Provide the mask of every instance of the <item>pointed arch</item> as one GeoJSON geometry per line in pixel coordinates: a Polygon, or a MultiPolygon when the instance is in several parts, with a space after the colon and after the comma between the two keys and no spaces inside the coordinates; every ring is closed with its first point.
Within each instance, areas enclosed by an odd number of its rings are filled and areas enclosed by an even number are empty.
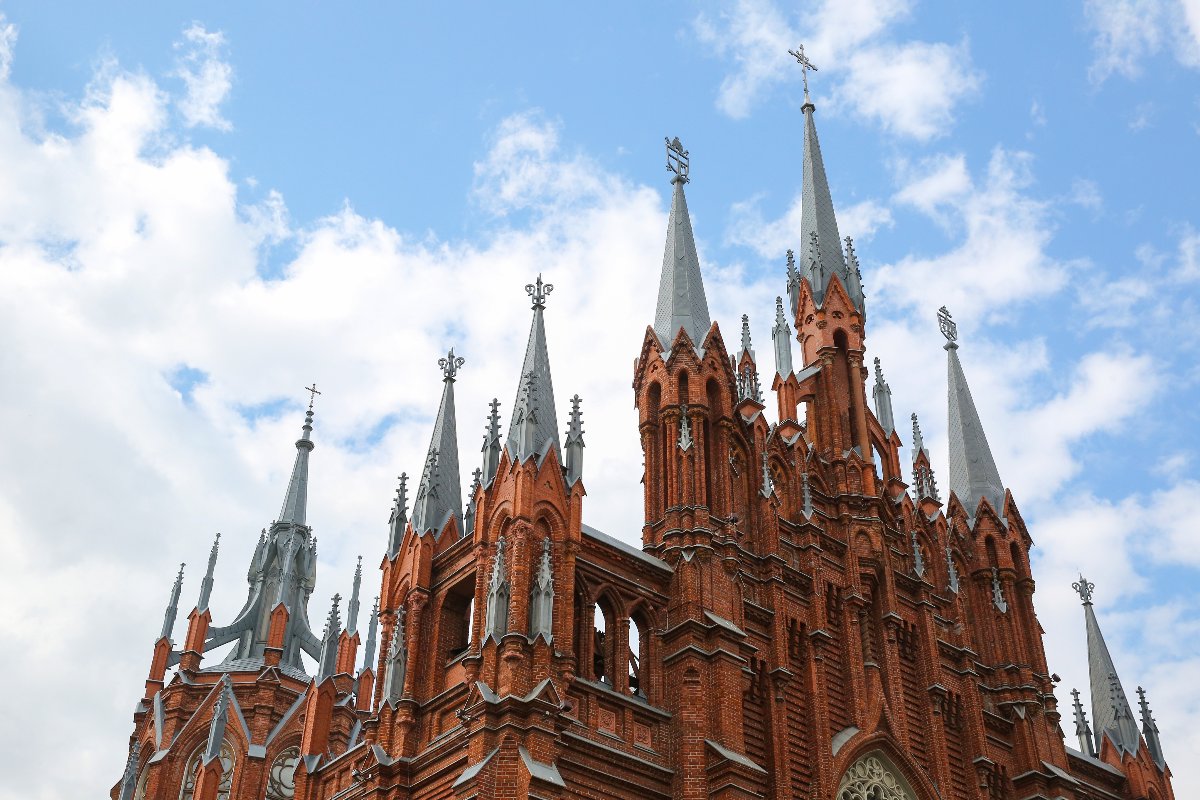
{"type": "MultiPolygon", "coordinates": [[[[227,738],[221,742],[219,757],[221,768],[221,777],[217,790],[217,800],[230,800],[233,778],[237,765],[234,750],[227,738]]],[[[186,763],[179,795],[179,800],[193,800],[198,776],[206,745],[202,742],[193,752],[186,763]]]]}
{"type": "Polygon", "coordinates": [[[848,767],[840,780],[836,800],[918,800],[918,795],[900,770],[882,749],[875,749],[861,756],[848,767]]]}

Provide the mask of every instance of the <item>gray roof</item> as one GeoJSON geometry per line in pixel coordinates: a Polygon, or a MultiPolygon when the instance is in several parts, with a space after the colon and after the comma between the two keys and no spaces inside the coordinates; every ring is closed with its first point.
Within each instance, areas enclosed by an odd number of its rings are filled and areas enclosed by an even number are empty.
{"type": "Polygon", "coordinates": [[[683,188],[684,180],[678,176],[673,180],[674,188],[667,233],[654,328],[663,348],[669,350],[680,329],[684,328],[696,348],[701,347],[711,325],[695,242],[683,188]]]}
{"type": "MultiPolygon", "coordinates": [[[[1087,634],[1088,660],[1093,721],[1098,753],[1105,737],[1109,738],[1120,752],[1136,754],[1140,741],[1139,732],[1126,696],[1100,629],[1092,604],[1089,584],[1084,596],[1085,621],[1087,634]]],[[[1086,583],[1081,576],[1080,583],[1086,583]]]]}
{"type": "Polygon", "coordinates": [[[948,353],[949,453],[950,489],[957,496],[969,515],[973,515],[980,499],[986,497],[999,515],[1003,513],[1005,492],[957,353],[957,344],[951,340],[945,347],[948,353]]]}
{"type": "Polygon", "coordinates": [[[636,547],[609,535],[587,524],[581,524],[582,533],[598,541],[623,552],[640,560],[649,565],[668,572],[673,572],[673,568],[666,562],[636,547]]]}
{"type": "Polygon", "coordinates": [[[845,259],[813,117],[815,108],[811,102],[803,105],[804,123],[804,147],[802,183],[802,205],[800,258],[803,276],[809,280],[817,305],[822,305],[829,282],[834,274],[838,275],[855,305],[861,312],[864,307],[864,299],[856,276],[851,276],[845,259]],[[816,237],[815,253],[812,247],[814,233],[816,237]]]}
{"type": "Polygon", "coordinates": [[[307,411],[301,438],[296,441],[297,452],[291,477],[282,507],[277,522],[306,525],[307,490],[309,474],[309,455],[315,446],[310,437],[312,429],[313,411],[311,407],[307,411]]]}
{"type": "MultiPolygon", "coordinates": [[[[529,291],[534,299],[532,321],[506,445],[511,459],[516,462],[523,462],[532,457],[543,458],[551,446],[559,449],[558,423],[543,315],[545,297],[553,287],[543,284],[539,275],[535,291],[529,291]]],[[[532,290],[535,283],[526,288],[532,290]]]]}
{"type": "Polygon", "coordinates": [[[782,379],[793,373],[794,369],[791,349],[792,333],[784,314],[781,297],[776,297],[776,311],[775,324],[772,330],[772,336],[774,347],[777,373],[782,379]]]}
{"type": "Polygon", "coordinates": [[[440,533],[450,516],[454,517],[461,533],[462,505],[454,394],[454,382],[457,369],[463,360],[455,357],[452,348],[447,357],[440,361],[444,375],[444,388],[412,514],[413,529],[419,535],[440,533]]]}

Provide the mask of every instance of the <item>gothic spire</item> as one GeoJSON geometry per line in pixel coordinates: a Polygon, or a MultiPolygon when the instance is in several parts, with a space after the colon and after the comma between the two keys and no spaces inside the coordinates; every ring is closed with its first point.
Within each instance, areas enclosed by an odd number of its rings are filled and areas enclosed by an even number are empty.
{"type": "Polygon", "coordinates": [[[566,479],[568,486],[572,486],[581,478],[582,470],[583,450],[585,446],[583,438],[581,407],[581,397],[577,393],[571,400],[572,408],[569,420],[565,449],[566,468],[566,479]]]}
{"type": "Polygon", "coordinates": [[[1140,716],[1142,723],[1142,734],[1150,754],[1155,763],[1160,770],[1165,769],[1165,758],[1162,750],[1159,731],[1146,698],[1146,693],[1143,687],[1137,686],[1137,692],[1139,699],[1140,716]]]}
{"type": "MultiPolygon", "coordinates": [[[[277,522],[286,524],[306,525],[306,513],[309,470],[309,456],[315,445],[311,439],[313,416],[313,406],[311,400],[306,414],[301,437],[295,444],[297,452],[291,477],[282,507],[277,522]]],[[[316,392],[315,387],[309,391],[314,392],[313,400],[316,392]]]]}
{"type": "Polygon", "coordinates": [[[677,138],[667,141],[667,168],[673,172],[673,194],[661,275],[654,329],[664,349],[669,350],[682,327],[697,349],[701,347],[711,325],[695,242],[683,187],[689,180],[689,155],[677,138]]]}
{"type": "Polygon", "coordinates": [[[360,554],[357,559],[357,563],[352,586],[352,591],[347,610],[347,617],[345,629],[350,634],[354,634],[357,630],[358,619],[360,607],[360,594],[362,579],[362,558],[360,554]]]}
{"type": "MultiPolygon", "coordinates": [[[[823,304],[829,281],[836,274],[842,281],[854,305],[860,312],[864,310],[864,300],[856,271],[856,263],[848,265],[843,250],[814,121],[815,108],[806,91],[806,98],[802,110],[804,117],[804,146],[802,188],[801,242],[809,249],[808,258],[803,259],[803,276],[808,279],[818,305],[823,304]],[[851,272],[855,272],[854,278],[849,277],[851,272]]],[[[796,312],[796,303],[794,299],[792,312],[796,312]]]]}
{"type": "Polygon", "coordinates": [[[341,628],[338,606],[341,598],[340,594],[334,594],[322,641],[318,666],[318,680],[331,676],[336,672],[336,666],[339,632],[341,628]]]}
{"type": "Polygon", "coordinates": [[[741,349],[736,357],[731,357],[732,366],[737,377],[737,386],[739,399],[748,399],[761,404],[763,399],[754,351],[752,346],[748,315],[742,314],[741,349]]]}
{"type": "Polygon", "coordinates": [[[1004,510],[1005,490],[979,417],[957,353],[957,327],[944,305],[939,311],[939,323],[947,342],[944,348],[948,353],[949,451],[950,487],[968,513],[972,517],[981,498],[987,498],[997,513],[1002,515],[1004,510]]]}
{"type": "Polygon", "coordinates": [[[500,440],[500,420],[498,409],[500,404],[498,398],[494,398],[489,405],[490,410],[487,428],[482,449],[483,455],[483,464],[481,472],[481,485],[486,487],[491,485],[496,473],[502,448],[500,440]]]}
{"type": "Polygon", "coordinates": [[[519,463],[536,456],[539,463],[551,446],[558,448],[559,444],[556,410],[543,316],[546,298],[553,290],[553,284],[543,283],[540,273],[536,282],[525,287],[532,300],[533,317],[518,389],[506,445],[512,460],[519,463]]]}
{"type": "Polygon", "coordinates": [[[1082,576],[1072,586],[1079,594],[1085,610],[1090,688],[1097,753],[1101,751],[1103,740],[1107,737],[1121,754],[1127,753],[1136,754],[1139,744],[1139,733],[1129,705],[1101,631],[1092,606],[1092,592],[1095,586],[1082,576]]]}
{"type": "Polygon", "coordinates": [[[206,574],[202,581],[200,597],[196,608],[202,611],[206,610],[208,607],[212,589],[214,584],[214,573],[218,554],[220,534],[218,531],[215,536],[210,552],[206,574]]]}
{"type": "Polygon", "coordinates": [[[1093,733],[1089,724],[1080,699],[1080,692],[1076,689],[1072,689],[1073,706],[1075,726],[1075,732],[1080,748],[1080,752],[1093,757],[1096,755],[1094,745],[1093,733]]]}
{"type": "Polygon", "coordinates": [[[774,347],[777,372],[780,378],[785,378],[794,372],[791,347],[792,333],[786,320],[783,308],[782,297],[776,297],[776,311],[775,324],[772,330],[772,336],[774,347]]]}
{"type": "Polygon", "coordinates": [[[398,479],[399,483],[396,494],[396,499],[393,505],[389,521],[389,529],[388,558],[395,558],[400,549],[408,520],[407,482],[408,478],[407,473],[402,473],[398,479]]]}
{"type": "Polygon", "coordinates": [[[379,604],[379,597],[376,595],[369,617],[367,637],[364,654],[363,669],[374,669],[374,664],[377,644],[378,628],[379,604]]]}
{"type": "Polygon", "coordinates": [[[923,437],[915,411],[911,416],[913,431],[913,459],[914,493],[918,501],[929,498],[936,502],[941,502],[936,483],[930,463],[929,453],[924,444],[923,437]]]}
{"type": "Polygon", "coordinates": [[[170,639],[178,611],[178,602],[181,591],[185,564],[181,563],[172,588],[168,604],[165,611],[163,625],[160,634],[160,638],[170,639]]]}
{"type": "Polygon", "coordinates": [[[439,534],[452,516],[455,520],[459,535],[462,531],[462,507],[454,394],[453,386],[458,370],[465,360],[456,356],[452,347],[446,356],[437,362],[443,373],[444,388],[427,455],[424,470],[414,505],[412,519],[413,528],[418,535],[439,534]]]}
{"type": "Polygon", "coordinates": [[[884,430],[885,434],[890,437],[895,428],[891,390],[883,375],[880,360],[877,356],[874,360],[875,374],[875,383],[873,389],[876,416],[884,430]]]}

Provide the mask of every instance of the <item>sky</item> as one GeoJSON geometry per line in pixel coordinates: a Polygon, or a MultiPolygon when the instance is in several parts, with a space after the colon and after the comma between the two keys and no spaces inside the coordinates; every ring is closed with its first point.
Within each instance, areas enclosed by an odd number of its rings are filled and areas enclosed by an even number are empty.
{"type": "Polygon", "coordinates": [[[176,640],[181,641],[215,531],[223,532],[212,607],[217,624],[240,608],[242,570],[282,499],[312,381],[318,386],[308,515],[321,544],[312,618],[323,619],[331,594],[347,594],[358,554],[373,588],[397,474],[419,473],[441,387],[437,360],[451,346],[466,359],[456,386],[462,464],[473,469],[492,396],[507,423],[531,315],[523,287],[540,273],[555,286],[545,316],[558,399],[584,398],[586,523],[638,543],[642,502],[631,367],[655,307],[670,191],[662,138],[680,136],[693,161],[688,194],[711,310],[728,340],[748,312],[757,349],[770,372],[769,332],[789,246],[800,250],[801,74],[786,50],[805,43],[822,149],[842,233],[854,236],[867,290],[867,357],[880,356],[900,420],[917,412],[944,492],[947,487],[945,359],[935,311],[945,303],[959,324],[961,357],[1001,472],[1034,536],[1035,601],[1063,710],[1073,686],[1087,694],[1083,613],[1071,585],[1081,570],[1095,585],[1095,606],[1127,693],[1146,687],[1180,797],[1200,796],[1200,637],[1197,396],[1200,380],[1200,0],[1095,0],[991,4],[876,0],[644,4],[408,5],[85,3],[0,0],[0,532],[0,677],[9,688],[0,698],[0,742],[0,800],[99,797],[120,777],[132,721],[177,565],[187,562],[176,640]]]}

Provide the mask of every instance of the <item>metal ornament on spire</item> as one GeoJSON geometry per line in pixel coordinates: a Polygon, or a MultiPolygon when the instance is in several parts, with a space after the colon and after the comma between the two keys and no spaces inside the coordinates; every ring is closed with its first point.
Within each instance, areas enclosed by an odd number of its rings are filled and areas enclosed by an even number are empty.
{"type": "Polygon", "coordinates": [[[796,50],[788,50],[789,55],[793,56],[802,69],[802,77],[805,103],[810,103],[809,89],[807,79],[807,71],[810,69],[814,71],[818,71],[817,67],[809,60],[804,51],[804,45],[800,44],[796,50]]]}
{"type": "Polygon", "coordinates": [[[315,396],[322,394],[323,393],[316,388],[315,380],[311,387],[304,387],[306,391],[310,392],[310,402],[308,408],[312,411],[315,400],[315,396]]]}
{"type": "Polygon", "coordinates": [[[951,343],[955,343],[958,337],[957,330],[957,326],[946,306],[942,306],[938,312],[939,327],[944,337],[951,343]]]}
{"type": "Polygon", "coordinates": [[[1084,605],[1091,605],[1092,601],[1092,593],[1095,587],[1095,584],[1086,580],[1081,574],[1078,582],[1072,583],[1072,588],[1079,594],[1084,605]]]}
{"type": "Polygon", "coordinates": [[[453,347],[451,347],[448,352],[447,356],[439,359],[438,366],[443,370],[444,380],[454,380],[458,370],[465,362],[464,358],[455,356],[453,347]]]}
{"type": "Polygon", "coordinates": [[[535,283],[525,285],[525,291],[529,294],[532,299],[534,308],[544,308],[546,299],[552,292],[554,288],[553,284],[543,283],[542,276],[540,272],[535,283]]]}
{"type": "Polygon", "coordinates": [[[690,169],[690,161],[689,152],[684,149],[678,137],[671,139],[664,137],[666,145],[666,168],[676,175],[672,182],[686,183],[690,181],[689,173],[690,169]]]}

